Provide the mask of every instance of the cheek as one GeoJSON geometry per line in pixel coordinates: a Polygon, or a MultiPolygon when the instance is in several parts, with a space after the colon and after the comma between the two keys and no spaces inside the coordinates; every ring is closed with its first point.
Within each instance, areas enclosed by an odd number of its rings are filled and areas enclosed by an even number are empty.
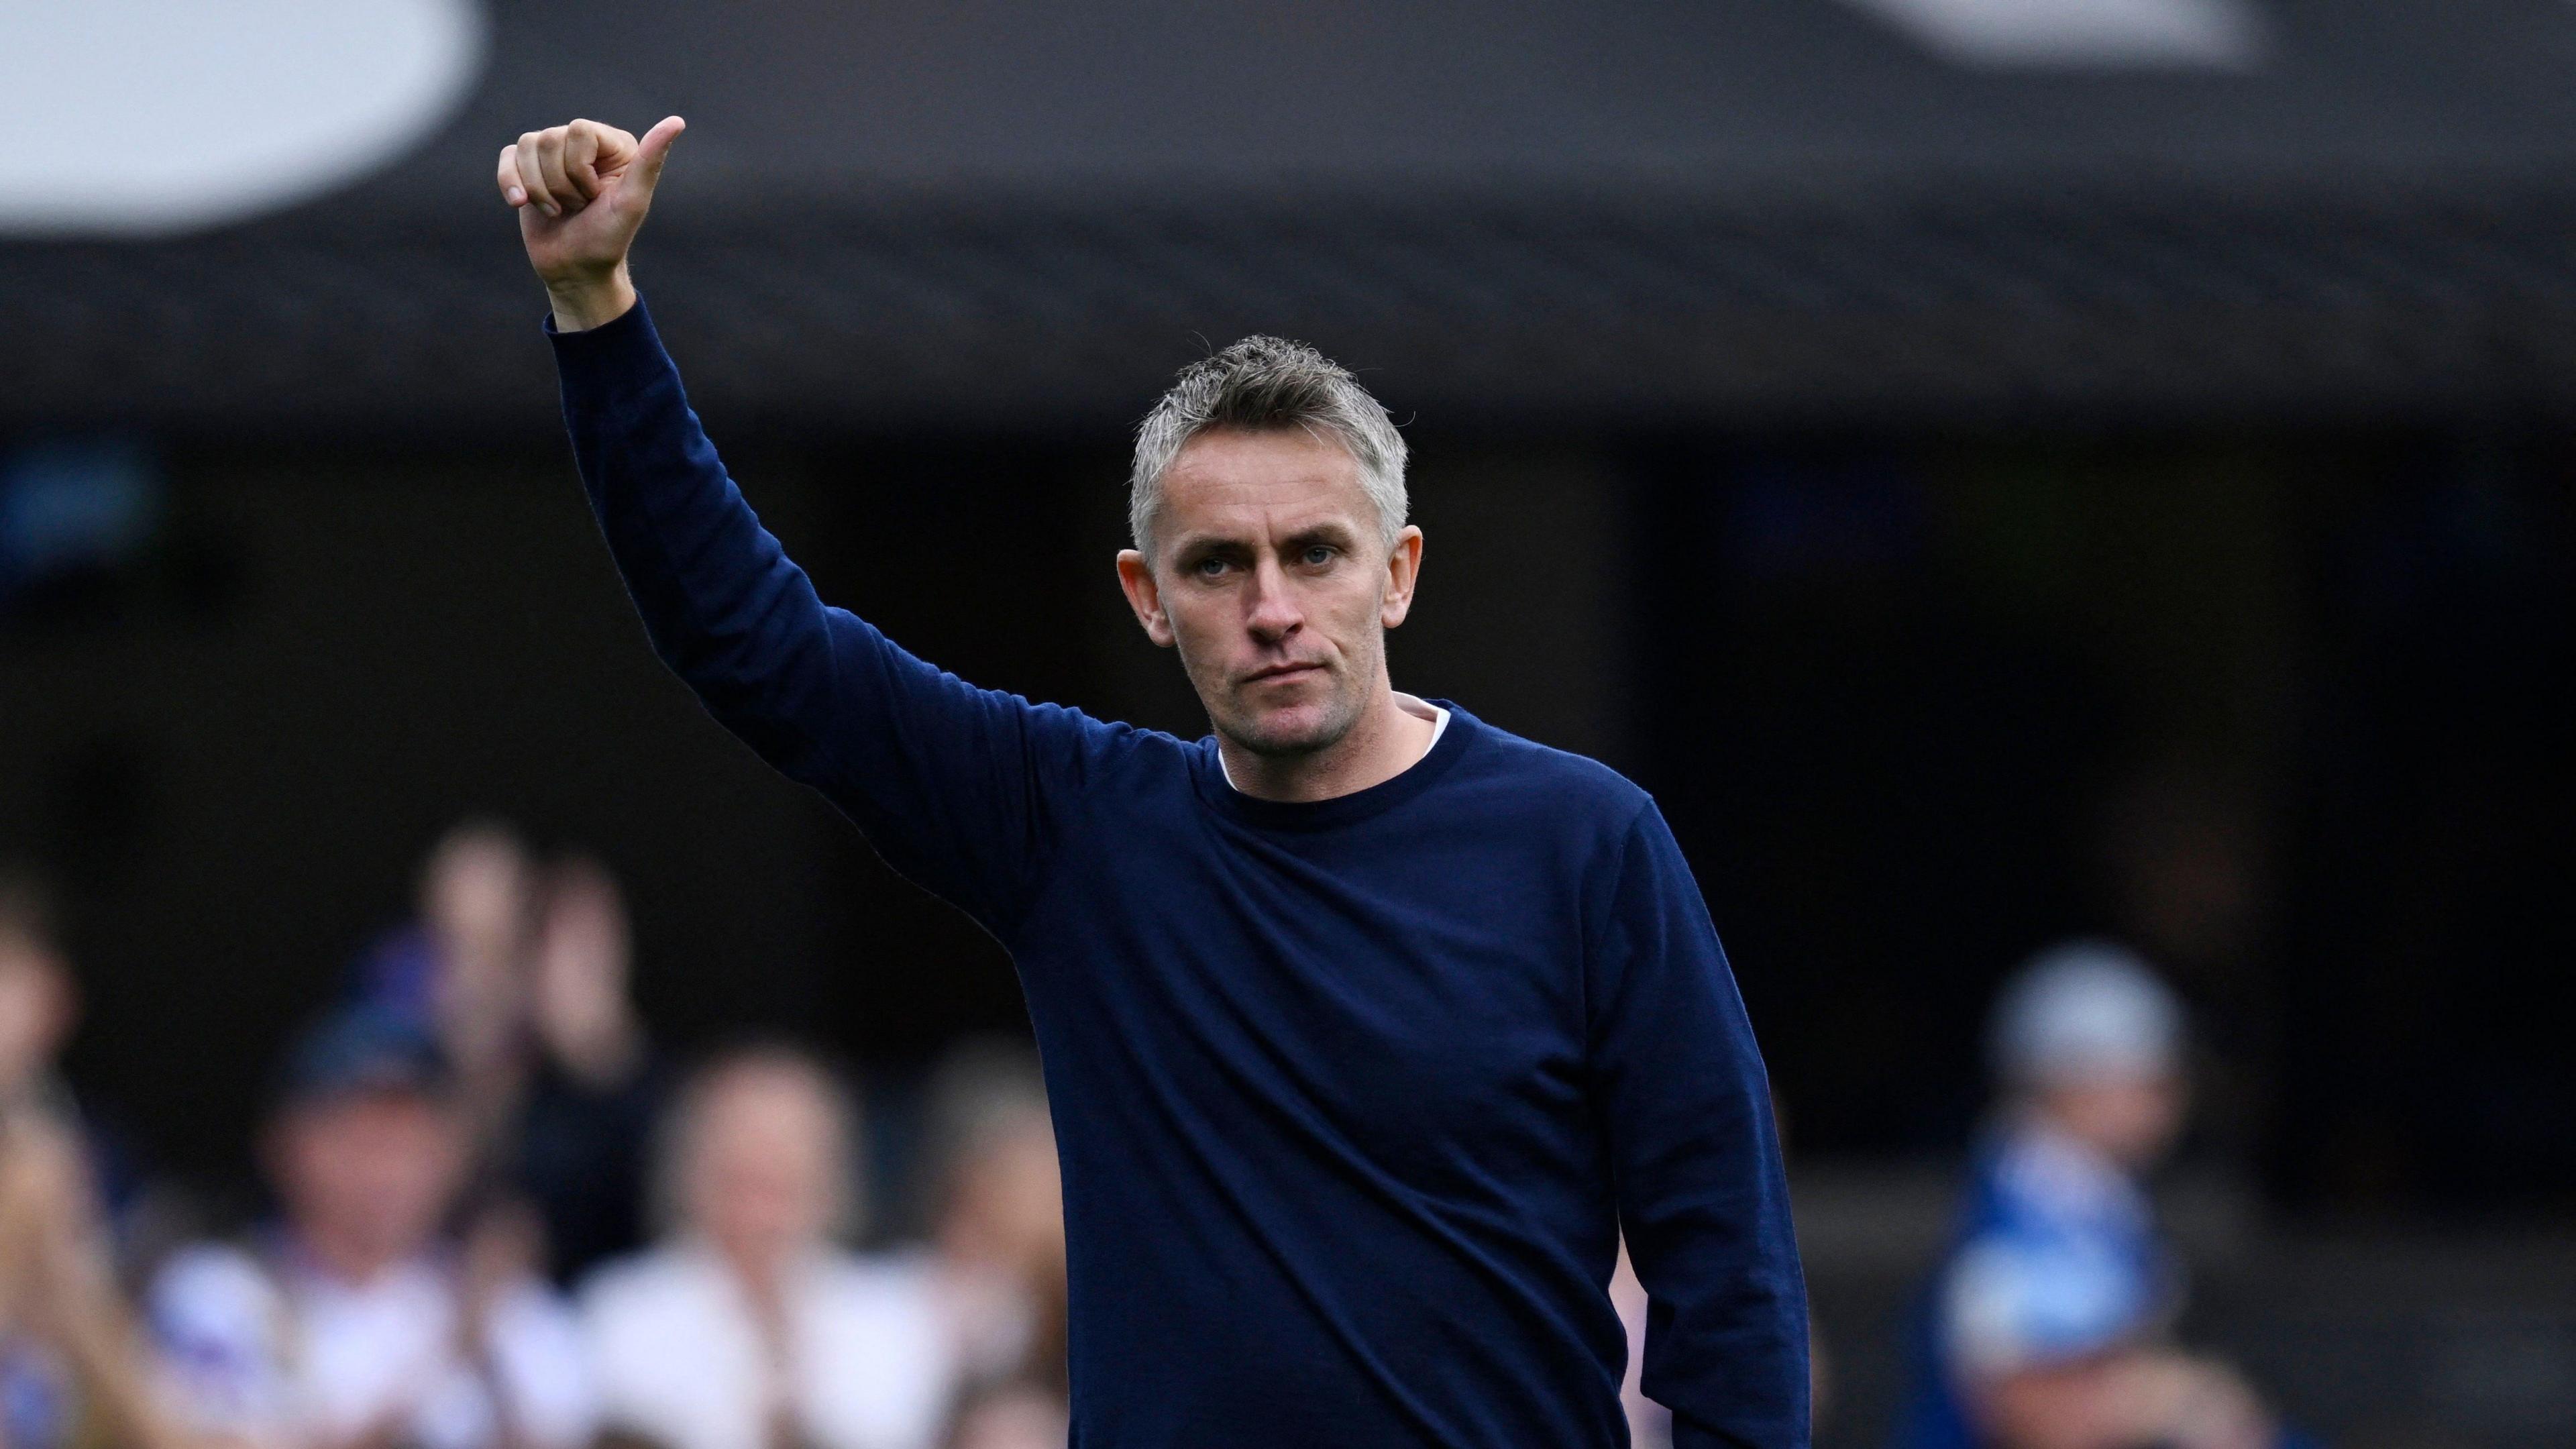
{"type": "Polygon", "coordinates": [[[1243,647],[1250,635],[1235,596],[1214,588],[1168,592],[1164,597],[1165,621],[1185,668],[1195,669],[1201,662],[1212,664],[1230,657],[1243,647]]]}
{"type": "Polygon", "coordinates": [[[1161,599],[1165,620],[1178,639],[1195,639],[1205,636],[1218,628],[1229,613],[1226,600],[1215,591],[1193,585],[1164,590],[1161,599]]]}
{"type": "Polygon", "coordinates": [[[1315,616],[1328,621],[1335,640],[1355,655],[1375,648],[1384,628],[1383,597],[1374,577],[1355,570],[1351,576],[1335,578],[1330,591],[1315,601],[1315,616]]]}

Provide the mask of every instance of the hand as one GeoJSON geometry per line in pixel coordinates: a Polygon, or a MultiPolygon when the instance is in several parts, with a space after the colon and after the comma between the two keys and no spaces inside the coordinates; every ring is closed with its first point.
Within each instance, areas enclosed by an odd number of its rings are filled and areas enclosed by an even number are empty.
{"type": "Polygon", "coordinates": [[[2190,1359],[2189,1391],[2172,1429],[2174,1442],[2189,1449],[2261,1449],[2277,1440],[2277,1429],[2258,1396],[2234,1368],[2214,1360],[2190,1359]]]}
{"type": "Polygon", "coordinates": [[[2148,1350],[2133,1357],[2123,1383],[2126,1411],[2121,1442],[2149,1442],[2178,1449],[2261,1449],[2275,1440],[2276,1430],[2259,1399],[2236,1371],[2217,1361],[2166,1350],[2148,1350]]]}
{"type": "Polygon", "coordinates": [[[545,1251],[544,1226],[530,1207],[516,1200],[491,1203],[474,1217],[464,1236],[457,1272],[457,1348],[466,1362],[479,1365],[490,1362],[492,1347],[489,1335],[496,1309],[511,1290],[533,1279],[542,1268],[545,1251]]]}
{"type": "Polygon", "coordinates": [[[73,1132],[39,1112],[19,1114],[0,1134],[0,1260],[19,1318],[39,1335],[59,1342],[77,1339],[93,1325],[114,1321],[116,1300],[102,1221],[80,1144],[73,1132]]]}
{"type": "Polygon", "coordinates": [[[622,895],[603,865],[587,856],[574,856],[554,867],[532,954],[531,1010],[537,1037],[559,1067],[584,1089],[605,1094],[625,1084],[642,1064],[645,1041],[630,995],[631,932],[622,895]]]}
{"type": "Polygon", "coordinates": [[[599,326],[631,309],[636,297],[627,270],[627,253],[648,209],[671,145],[686,125],[675,115],[653,126],[640,141],[628,132],[584,119],[526,134],[500,152],[496,179],[504,201],[518,210],[523,241],[534,269],[549,291],[558,330],[573,331],[599,326]]]}

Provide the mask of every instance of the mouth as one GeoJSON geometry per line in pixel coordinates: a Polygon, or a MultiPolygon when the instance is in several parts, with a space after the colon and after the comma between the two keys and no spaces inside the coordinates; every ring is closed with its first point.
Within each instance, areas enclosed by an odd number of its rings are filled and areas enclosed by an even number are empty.
{"type": "Polygon", "coordinates": [[[1245,685],[1252,685],[1298,679],[1324,672],[1321,664],[1299,663],[1274,665],[1254,671],[1242,678],[1245,685]]]}

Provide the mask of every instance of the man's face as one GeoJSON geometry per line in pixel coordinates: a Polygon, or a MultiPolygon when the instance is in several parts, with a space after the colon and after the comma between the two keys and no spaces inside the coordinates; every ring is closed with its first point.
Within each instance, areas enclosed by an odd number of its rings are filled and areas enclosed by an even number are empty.
{"type": "Polygon", "coordinates": [[[2109,1074],[2097,1079],[2063,1083],[2043,1089],[2038,1100],[2043,1110],[2062,1128],[2128,1168],[2140,1171],[2152,1166],[2170,1147],[2184,1124],[2189,1094],[2181,1076],[2171,1073],[2109,1074]]]}
{"type": "Polygon", "coordinates": [[[755,1063],[734,1068],[709,1086],[690,1135],[682,1184],[684,1208],[693,1226],[737,1262],[767,1269],[826,1235],[838,1206],[843,1155],[833,1107],[812,1079],[799,1071],[755,1063]]]}
{"type": "Polygon", "coordinates": [[[273,1164],[281,1197],[299,1233],[326,1242],[344,1260],[380,1265],[395,1263],[424,1249],[434,1237],[459,1180],[464,1157],[462,1130],[452,1111],[440,1103],[407,1091],[361,1092],[289,1108],[278,1124],[273,1164]]]}
{"type": "Polygon", "coordinates": [[[1255,754],[1278,757],[1312,754],[1341,741],[1385,683],[1384,632],[1406,617],[1419,558],[1420,531],[1404,528],[1392,552],[1385,546],[1377,510],[1361,486],[1358,463],[1340,443],[1297,429],[1258,432],[1218,431],[1201,434],[1183,448],[1163,479],[1151,561],[1130,551],[1120,557],[1122,583],[1147,633],[1159,644],[1174,646],[1218,733],[1255,754]]]}

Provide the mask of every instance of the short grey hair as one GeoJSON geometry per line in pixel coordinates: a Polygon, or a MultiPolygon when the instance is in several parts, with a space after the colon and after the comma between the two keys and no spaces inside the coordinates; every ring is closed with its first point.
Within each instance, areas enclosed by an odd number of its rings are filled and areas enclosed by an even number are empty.
{"type": "Polygon", "coordinates": [[[1184,368],[1139,425],[1130,482],[1129,524],[1137,548],[1152,558],[1152,532],[1164,478],[1184,446],[1202,433],[1219,430],[1266,431],[1294,428],[1339,442],[1358,464],[1361,486],[1378,512],[1382,542],[1391,547],[1407,518],[1406,444],[1386,410],[1348,371],[1306,344],[1255,334],[1184,368]]]}

